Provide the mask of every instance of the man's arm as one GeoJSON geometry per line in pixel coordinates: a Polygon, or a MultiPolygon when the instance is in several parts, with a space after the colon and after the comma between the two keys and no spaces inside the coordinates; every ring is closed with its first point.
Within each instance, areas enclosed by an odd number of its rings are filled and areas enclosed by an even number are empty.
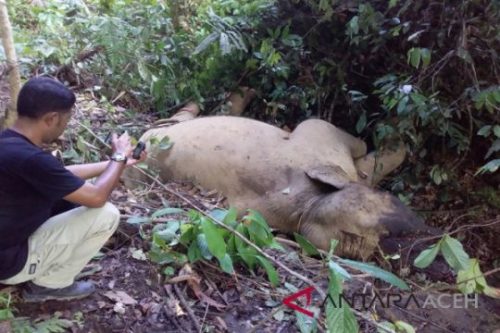
{"type": "Polygon", "coordinates": [[[98,208],[103,206],[106,202],[112,191],[116,185],[122,173],[126,166],[124,162],[119,162],[111,161],[103,173],[99,177],[94,184],[87,182],[77,190],[64,197],[64,199],[91,208],[98,208]]]}
{"type": "Polygon", "coordinates": [[[133,165],[146,159],[146,153],[142,152],[140,160],[132,160],[132,154],[133,148],[130,141],[130,137],[126,133],[121,136],[118,139],[114,133],[113,138],[113,152],[122,154],[131,159],[128,163],[114,161],[97,163],[96,166],[86,168],[84,164],[75,172],[80,172],[80,175],[95,175],[99,170],[101,163],[105,164],[104,172],[99,176],[94,185],[87,182],[77,190],[64,197],[64,199],[87,207],[94,208],[102,207],[108,199],[112,191],[118,182],[121,175],[126,166],[133,165]]]}
{"type": "Polygon", "coordinates": [[[67,171],[68,170],[78,177],[84,179],[89,179],[100,176],[106,169],[108,167],[109,161],[103,161],[105,162],[90,163],[86,164],[74,165],[66,166],[67,171]]]}

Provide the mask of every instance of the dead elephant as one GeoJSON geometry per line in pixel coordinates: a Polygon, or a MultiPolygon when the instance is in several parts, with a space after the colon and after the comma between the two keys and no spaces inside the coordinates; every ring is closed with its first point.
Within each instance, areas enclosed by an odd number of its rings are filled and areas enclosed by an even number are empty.
{"type": "MultiPolygon", "coordinates": [[[[327,250],[332,238],[340,241],[337,251],[338,255],[366,258],[372,254],[380,240],[400,237],[405,233],[414,234],[428,230],[426,225],[398,199],[390,194],[376,190],[371,187],[403,162],[405,154],[402,147],[394,151],[368,154],[365,143],[325,121],[312,119],[303,122],[291,133],[265,123],[246,118],[227,116],[206,117],[189,120],[189,110],[179,112],[182,121],[168,127],[151,129],[144,134],[140,141],[148,142],[153,136],[160,140],[167,135],[174,143],[171,149],[163,151],[148,144],[150,157],[146,163],[159,170],[162,181],[177,180],[189,180],[207,189],[216,189],[227,196],[229,203],[241,211],[250,208],[260,211],[271,226],[284,232],[299,232],[319,248],[327,250]]],[[[145,181],[143,176],[133,169],[125,175],[129,180],[138,179],[145,181]]]]}

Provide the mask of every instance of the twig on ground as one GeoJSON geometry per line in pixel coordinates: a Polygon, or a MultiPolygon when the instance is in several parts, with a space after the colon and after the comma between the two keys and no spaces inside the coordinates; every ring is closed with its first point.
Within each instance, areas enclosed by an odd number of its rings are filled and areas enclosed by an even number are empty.
{"type": "MultiPolygon", "coordinates": [[[[179,324],[175,314],[165,303],[164,308],[164,309],[171,322],[173,322],[176,327],[176,328],[180,330],[180,332],[186,332],[185,328],[184,328],[179,324]]],[[[169,285],[165,285],[164,289],[167,294],[171,299],[175,300],[176,298],[171,290],[171,286],[169,285]]]]}
{"type": "Polygon", "coordinates": [[[180,290],[178,286],[174,284],[173,287],[176,294],[181,304],[188,314],[188,315],[193,323],[197,332],[201,332],[201,327],[199,323],[198,319],[185,299],[180,290]]]}
{"type": "Polygon", "coordinates": [[[206,319],[206,317],[208,313],[209,304],[207,302],[204,315],[202,321],[200,329],[200,330],[197,332],[202,333],[202,329],[205,323],[206,319]]]}

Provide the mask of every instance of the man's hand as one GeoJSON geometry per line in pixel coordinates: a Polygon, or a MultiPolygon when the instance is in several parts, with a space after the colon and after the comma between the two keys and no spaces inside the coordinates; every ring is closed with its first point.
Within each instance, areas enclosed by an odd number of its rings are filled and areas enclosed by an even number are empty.
{"type": "Polygon", "coordinates": [[[142,151],[139,159],[136,160],[136,159],[131,158],[127,160],[127,166],[132,166],[144,161],[147,159],[147,153],[146,151],[142,151]]]}
{"type": "MultiPolygon", "coordinates": [[[[106,202],[113,189],[118,182],[120,176],[125,168],[124,162],[110,161],[107,165],[106,169],[99,177],[94,184],[87,182],[80,188],[63,198],[69,201],[93,208],[98,207],[102,207],[106,202]]],[[[114,133],[112,137],[112,142],[113,152],[122,154],[131,160],[132,165],[143,159],[143,155],[141,155],[141,159],[137,160],[133,159],[132,156],[133,148],[128,133],[124,133],[119,137],[114,133]]]]}
{"type": "Polygon", "coordinates": [[[133,152],[133,147],[131,143],[130,137],[127,132],[124,132],[119,138],[116,133],[113,133],[112,138],[112,145],[113,153],[119,153],[124,154],[127,158],[131,158],[132,150],[133,152]]]}

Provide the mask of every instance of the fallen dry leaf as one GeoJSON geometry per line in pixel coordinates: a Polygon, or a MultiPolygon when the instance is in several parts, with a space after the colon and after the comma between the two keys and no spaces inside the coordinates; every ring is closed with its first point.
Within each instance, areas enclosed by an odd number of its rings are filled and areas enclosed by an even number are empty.
{"type": "Polygon", "coordinates": [[[122,305],[134,305],[138,302],[125,292],[123,291],[108,291],[103,295],[114,301],[118,303],[122,303],[122,305]]]}
{"type": "Polygon", "coordinates": [[[122,314],[125,314],[126,310],[124,304],[120,302],[118,302],[118,304],[117,302],[113,308],[114,312],[124,315],[122,314]]]}
{"type": "Polygon", "coordinates": [[[185,281],[192,290],[198,299],[202,302],[217,308],[218,309],[222,309],[226,307],[224,304],[221,304],[211,298],[204,293],[203,292],[201,286],[201,279],[192,269],[190,265],[186,264],[179,272],[179,276],[169,279],[167,282],[173,284],[185,281]]]}

